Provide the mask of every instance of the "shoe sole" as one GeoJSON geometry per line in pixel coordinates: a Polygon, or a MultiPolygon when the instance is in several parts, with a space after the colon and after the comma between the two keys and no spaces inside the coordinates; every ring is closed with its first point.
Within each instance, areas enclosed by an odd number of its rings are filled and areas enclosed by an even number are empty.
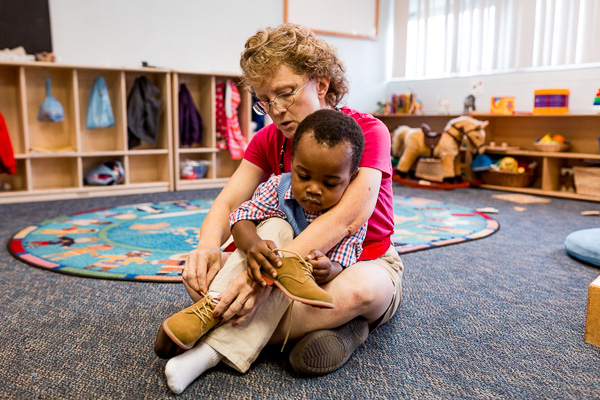
{"type": "Polygon", "coordinates": [[[296,301],[313,306],[323,308],[333,309],[335,304],[331,303],[322,301],[308,299],[296,296],[288,291],[279,281],[274,280],[266,275],[262,274],[263,279],[267,282],[268,285],[275,285],[289,298],[296,301]]]}
{"type": "Polygon", "coordinates": [[[168,319],[165,319],[161,325],[164,332],[178,347],[184,350],[189,350],[194,347],[194,346],[196,342],[195,342],[190,345],[186,345],[179,340],[172,332],[168,327],[167,322],[168,319]]]}
{"type": "Polygon", "coordinates": [[[335,371],[345,364],[357,347],[366,341],[369,331],[367,322],[363,319],[355,319],[339,328],[332,330],[324,330],[316,331],[306,336],[300,341],[296,345],[292,350],[289,357],[290,362],[294,370],[300,373],[310,375],[324,375],[335,371]]]}
{"type": "Polygon", "coordinates": [[[183,351],[165,332],[161,323],[155,342],[154,351],[157,356],[162,359],[169,359],[183,353],[183,351]]]}

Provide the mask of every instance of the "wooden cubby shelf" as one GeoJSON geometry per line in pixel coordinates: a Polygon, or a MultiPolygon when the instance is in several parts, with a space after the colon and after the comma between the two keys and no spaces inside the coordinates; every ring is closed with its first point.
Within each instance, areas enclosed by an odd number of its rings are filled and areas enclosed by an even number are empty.
{"type": "MultiPolygon", "coordinates": [[[[217,148],[216,108],[215,93],[217,82],[231,79],[237,83],[240,76],[178,71],[156,68],[120,68],[64,65],[44,62],[19,62],[1,61],[0,66],[0,111],[5,119],[17,165],[17,174],[0,174],[0,183],[6,183],[10,190],[0,190],[0,203],[50,200],[98,196],[108,196],[224,186],[239,164],[240,160],[232,160],[228,152],[217,148]],[[143,75],[160,90],[161,107],[156,145],[142,141],[138,147],[128,148],[127,100],[136,79],[143,75]],[[180,82],[185,83],[202,118],[204,135],[201,143],[191,148],[179,148],[178,92],[180,82]],[[115,122],[114,126],[96,129],[86,129],[87,105],[95,78],[105,78],[115,122]],[[105,186],[84,185],[84,176],[88,170],[105,161],[121,161],[125,172],[125,179],[122,184],[105,186]],[[41,122],[37,120],[38,109],[46,96],[45,86],[46,76],[51,78],[51,94],[64,106],[65,118],[60,122],[41,122]],[[205,178],[194,180],[180,179],[179,170],[181,159],[207,160],[210,164],[205,178]]],[[[250,139],[251,95],[246,91],[239,88],[242,100],[238,110],[240,127],[244,136],[250,139]]]]}
{"type": "MultiPolygon", "coordinates": [[[[220,150],[217,143],[216,101],[215,96],[217,83],[232,80],[239,86],[239,76],[222,74],[209,74],[185,71],[172,71],[173,98],[174,110],[173,114],[174,150],[174,176],[175,190],[186,190],[219,187],[224,186],[240,164],[241,160],[232,160],[228,151],[220,150]],[[203,125],[203,133],[201,142],[191,147],[181,147],[179,127],[179,104],[178,97],[181,84],[185,84],[201,117],[203,125]],[[182,179],[180,173],[181,165],[185,160],[198,161],[204,161],[209,163],[206,173],[201,179],[182,179]]],[[[243,136],[250,140],[252,133],[250,129],[251,96],[249,92],[238,87],[241,97],[241,101],[238,111],[238,118],[241,131],[243,136]]]]}
{"type": "MultiPolygon", "coordinates": [[[[472,113],[468,115],[476,119],[490,121],[486,129],[486,143],[495,142],[498,147],[505,142],[511,147],[517,147],[519,150],[502,150],[489,148],[485,151],[491,156],[512,156],[520,161],[537,162],[536,178],[530,187],[513,187],[482,184],[480,187],[531,194],[600,202],[600,193],[592,195],[565,191],[561,191],[561,170],[578,166],[582,166],[600,168],[600,115],[589,114],[501,115],[494,114],[472,113]],[[534,149],[534,141],[548,133],[563,135],[570,144],[570,150],[565,152],[542,152],[534,149]]],[[[420,127],[421,123],[428,123],[434,131],[442,130],[448,121],[459,115],[375,115],[383,121],[391,132],[399,125],[407,125],[413,127],[420,127]]]]}

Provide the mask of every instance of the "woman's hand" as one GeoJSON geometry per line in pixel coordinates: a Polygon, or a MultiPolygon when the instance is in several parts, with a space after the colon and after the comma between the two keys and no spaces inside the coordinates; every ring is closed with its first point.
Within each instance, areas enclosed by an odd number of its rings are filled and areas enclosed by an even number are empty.
{"type": "Polygon", "coordinates": [[[280,259],[272,250],[277,248],[276,244],[270,240],[258,240],[246,251],[247,257],[247,271],[249,278],[256,282],[263,287],[267,285],[266,281],[262,278],[261,268],[267,276],[277,277],[277,273],[274,267],[283,265],[280,259]]]}
{"type": "Polygon", "coordinates": [[[199,294],[206,294],[208,291],[208,287],[221,268],[221,258],[222,254],[219,247],[215,246],[205,246],[199,243],[198,247],[190,252],[186,260],[182,277],[189,288],[199,294]]]}
{"type": "Polygon", "coordinates": [[[321,285],[326,283],[330,281],[338,275],[342,270],[341,265],[335,262],[333,262],[318,249],[314,249],[309,252],[307,257],[309,261],[313,267],[313,275],[317,284],[321,285]]]}
{"type": "Polygon", "coordinates": [[[216,299],[220,301],[215,307],[213,313],[215,317],[220,317],[225,321],[232,319],[232,325],[235,326],[243,323],[250,319],[256,310],[272,290],[272,286],[263,287],[249,277],[247,273],[242,272],[235,278],[225,291],[216,299]]]}

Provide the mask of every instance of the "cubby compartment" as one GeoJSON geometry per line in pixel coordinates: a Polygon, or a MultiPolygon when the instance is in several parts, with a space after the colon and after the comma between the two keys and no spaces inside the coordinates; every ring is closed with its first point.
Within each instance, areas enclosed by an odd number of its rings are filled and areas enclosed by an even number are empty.
{"type": "Polygon", "coordinates": [[[16,160],[17,166],[17,170],[16,174],[0,174],[0,198],[3,193],[14,192],[19,191],[23,191],[27,190],[27,178],[26,173],[27,169],[26,166],[27,160],[21,159],[16,160]]]}
{"type": "Polygon", "coordinates": [[[47,190],[70,189],[75,189],[80,187],[81,177],[78,171],[77,158],[74,157],[70,158],[53,157],[51,158],[34,158],[30,160],[31,166],[31,170],[32,190],[47,190]]]}
{"type": "Polygon", "coordinates": [[[232,160],[229,151],[222,150],[217,142],[217,137],[219,129],[216,116],[217,108],[216,90],[218,84],[224,84],[229,80],[233,81],[237,86],[240,96],[240,102],[236,110],[241,133],[249,141],[251,137],[250,122],[251,95],[245,88],[239,87],[240,77],[235,75],[213,75],[183,71],[174,71],[173,76],[173,131],[174,135],[173,146],[175,150],[174,161],[175,186],[176,190],[196,189],[210,187],[217,187],[225,185],[241,161],[237,160],[232,160]],[[203,127],[203,136],[201,142],[190,146],[186,143],[182,143],[179,130],[179,93],[182,82],[186,86],[194,103],[202,119],[203,127]],[[181,177],[181,164],[184,159],[211,161],[204,179],[187,179],[181,177]]]}
{"type": "Polygon", "coordinates": [[[121,151],[126,150],[126,137],[127,133],[126,118],[126,100],[124,96],[125,89],[124,86],[123,74],[121,71],[109,70],[83,70],[77,70],[79,110],[81,152],[86,153],[121,151]],[[94,83],[100,77],[104,78],[112,111],[114,118],[114,126],[107,127],[88,129],[86,123],[88,112],[88,106],[94,83]]]}
{"type": "Polygon", "coordinates": [[[179,165],[179,170],[176,172],[179,179],[188,182],[199,180],[209,180],[215,178],[215,172],[216,168],[214,168],[215,161],[214,152],[204,152],[202,153],[186,153],[180,154],[179,165]]]}
{"type": "Polygon", "coordinates": [[[75,71],[69,68],[37,67],[25,67],[25,87],[27,110],[27,117],[26,121],[28,128],[29,140],[28,147],[47,151],[55,151],[78,150],[78,140],[77,111],[78,105],[75,100],[75,71]],[[50,77],[51,87],[50,95],[61,104],[64,111],[64,120],[57,122],[44,122],[37,119],[40,107],[47,96],[46,91],[46,77],[50,77]]]}
{"type": "Polygon", "coordinates": [[[100,156],[98,157],[86,157],[82,158],[82,179],[81,184],[84,186],[105,186],[98,183],[105,182],[114,182],[123,181],[120,183],[110,183],[111,187],[116,184],[123,185],[126,181],[126,177],[127,175],[125,169],[124,157],[116,157],[100,156]],[[91,174],[89,178],[99,184],[95,184],[91,182],[86,183],[85,177],[92,171],[102,172],[98,167],[107,162],[110,164],[105,164],[105,167],[114,169],[114,177],[104,177],[98,175],[106,175],[104,174],[91,174]],[[122,171],[118,171],[118,166],[110,162],[117,162],[121,163],[122,171]],[[119,179],[119,172],[122,172],[123,177],[119,179]]]}
{"type": "Polygon", "coordinates": [[[21,69],[17,66],[4,66],[0,65],[0,112],[4,118],[14,152],[16,154],[22,154],[26,153],[26,138],[23,114],[21,84],[21,69]]]}
{"type": "Polygon", "coordinates": [[[170,182],[171,172],[168,154],[141,154],[139,155],[132,155],[128,156],[128,163],[126,181],[130,184],[153,183],[153,182],[167,184],[170,182]]]}
{"type": "Polygon", "coordinates": [[[129,148],[129,150],[136,151],[152,149],[170,149],[171,119],[171,104],[170,93],[171,84],[169,74],[161,73],[160,70],[151,69],[147,70],[125,71],[126,109],[128,107],[131,93],[136,79],[145,76],[152,85],[158,88],[159,92],[155,98],[161,101],[155,145],[142,140],[138,146],[129,148]]]}
{"type": "Polygon", "coordinates": [[[210,75],[187,73],[174,74],[173,85],[173,103],[177,105],[178,112],[174,114],[174,124],[175,142],[177,146],[182,149],[187,148],[215,148],[215,136],[213,133],[215,129],[214,122],[214,104],[213,100],[214,84],[214,78],[210,75]],[[182,85],[185,85],[196,108],[202,120],[202,137],[200,141],[193,143],[182,143],[181,136],[179,129],[180,122],[179,115],[179,96],[182,85]]]}
{"type": "Polygon", "coordinates": [[[240,164],[242,160],[233,160],[229,152],[227,151],[219,151],[216,155],[216,178],[221,179],[230,177],[235,171],[240,164]]]}

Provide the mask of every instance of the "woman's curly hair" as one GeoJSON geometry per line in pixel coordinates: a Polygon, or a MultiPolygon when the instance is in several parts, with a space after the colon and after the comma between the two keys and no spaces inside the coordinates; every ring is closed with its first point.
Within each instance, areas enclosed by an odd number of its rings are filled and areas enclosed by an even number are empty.
{"type": "Polygon", "coordinates": [[[275,68],[282,64],[287,65],[294,73],[311,78],[330,77],[330,84],[325,99],[328,105],[337,106],[348,91],[348,82],[345,76],[345,68],[337,56],[335,48],[331,46],[307,28],[296,24],[289,23],[261,29],[246,41],[245,49],[241,55],[240,64],[243,74],[242,80],[244,85],[250,89],[272,79],[275,68]]]}

